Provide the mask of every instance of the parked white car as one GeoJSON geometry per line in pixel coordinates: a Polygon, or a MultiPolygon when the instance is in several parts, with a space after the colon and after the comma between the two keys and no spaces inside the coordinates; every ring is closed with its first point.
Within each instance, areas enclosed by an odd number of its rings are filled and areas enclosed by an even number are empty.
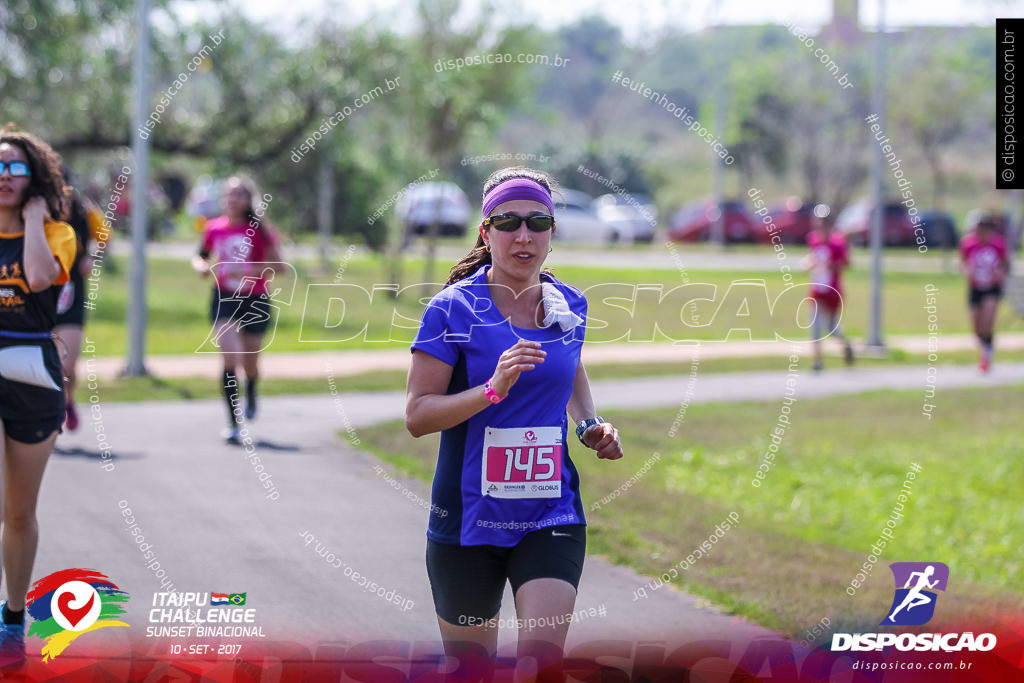
{"type": "Polygon", "coordinates": [[[598,217],[592,209],[593,198],[585,193],[573,190],[561,190],[554,195],[554,214],[556,221],[556,228],[554,239],[558,241],[578,243],[606,244],[612,241],[612,228],[598,217]]]}
{"type": "Polygon", "coordinates": [[[470,220],[470,204],[464,192],[452,182],[423,182],[410,184],[396,204],[396,211],[406,229],[407,236],[428,234],[429,228],[435,221],[439,224],[439,236],[465,236],[470,220]]]}
{"type": "Polygon", "coordinates": [[[596,215],[612,228],[612,240],[623,242],[651,242],[654,238],[657,221],[657,209],[650,198],[643,194],[609,193],[595,199],[593,205],[596,215]]]}

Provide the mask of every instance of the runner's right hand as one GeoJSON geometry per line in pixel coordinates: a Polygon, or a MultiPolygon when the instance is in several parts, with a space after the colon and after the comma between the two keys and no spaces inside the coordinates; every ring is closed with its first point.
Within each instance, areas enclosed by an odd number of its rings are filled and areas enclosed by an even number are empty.
{"type": "Polygon", "coordinates": [[[22,219],[26,226],[31,223],[33,225],[42,224],[47,216],[47,205],[45,199],[40,196],[34,196],[26,201],[22,209],[22,219]]]}
{"type": "Polygon", "coordinates": [[[536,365],[544,362],[546,352],[541,349],[541,343],[520,339],[517,343],[503,352],[499,359],[493,375],[492,386],[495,392],[500,396],[506,396],[519,377],[520,373],[526,370],[532,370],[536,365]]]}

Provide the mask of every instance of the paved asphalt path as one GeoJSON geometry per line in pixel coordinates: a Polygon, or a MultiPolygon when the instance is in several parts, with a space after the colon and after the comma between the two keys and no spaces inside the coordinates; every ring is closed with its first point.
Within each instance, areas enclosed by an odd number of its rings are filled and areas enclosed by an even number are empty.
{"type": "MultiPolygon", "coordinates": [[[[41,541],[34,578],[68,567],[92,567],[108,573],[132,598],[127,620],[133,637],[143,634],[154,593],[163,589],[132,539],[120,507],[127,505],[175,591],[245,592],[268,639],[310,641],[331,639],[361,641],[377,638],[437,641],[437,632],[424,565],[426,511],[412,496],[429,499],[428,487],[417,481],[402,480],[414,494],[404,495],[375,471],[376,459],[334,435],[349,423],[356,437],[361,426],[402,416],[404,396],[397,392],[324,395],[264,398],[260,415],[250,426],[258,455],[280,498],[269,500],[245,451],[217,441],[225,412],[221,401],[104,403],[100,395],[98,422],[85,415],[78,432],[61,436],[45,479],[40,502],[41,541]],[[316,553],[317,546],[413,604],[407,611],[366,591],[316,553]],[[115,454],[113,471],[101,470],[95,430],[101,427],[115,454]]],[[[578,623],[570,632],[570,645],[603,637],[664,640],[701,639],[721,634],[744,639],[772,634],[741,619],[727,616],[676,590],[660,591],[657,598],[633,602],[633,590],[647,579],[591,556],[584,571],[577,610],[604,607],[606,616],[578,623]]],[[[925,389],[924,367],[806,373],[806,360],[796,388],[800,399],[885,388],[925,389]]],[[[601,409],[678,405],[687,398],[688,376],[595,382],[595,401],[601,409]]],[[[784,371],[700,376],[690,387],[690,402],[780,399],[785,386],[784,371]]],[[[941,391],[959,386],[1024,383],[1024,364],[999,364],[991,376],[980,376],[973,368],[941,368],[937,378],[939,411],[952,409],[942,404],[941,391]]],[[[501,617],[512,617],[512,598],[507,592],[501,617]]],[[[104,629],[107,638],[123,638],[125,629],[104,629]]],[[[502,628],[502,643],[514,641],[514,629],[502,628]]]]}

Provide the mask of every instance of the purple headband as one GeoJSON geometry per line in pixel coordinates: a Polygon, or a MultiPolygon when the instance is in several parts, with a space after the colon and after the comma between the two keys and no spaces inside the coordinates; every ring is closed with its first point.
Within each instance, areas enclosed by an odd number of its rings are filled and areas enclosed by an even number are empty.
{"type": "Polygon", "coordinates": [[[553,204],[550,192],[538,181],[523,177],[516,177],[500,182],[484,195],[483,200],[482,216],[486,218],[496,207],[505,202],[516,200],[529,200],[543,204],[553,215],[553,204]]]}

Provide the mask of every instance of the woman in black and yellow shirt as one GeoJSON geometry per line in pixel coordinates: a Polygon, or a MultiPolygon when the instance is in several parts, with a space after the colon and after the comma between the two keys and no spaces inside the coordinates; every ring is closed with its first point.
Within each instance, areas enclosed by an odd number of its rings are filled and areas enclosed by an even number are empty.
{"type": "Polygon", "coordinates": [[[38,541],[36,506],[43,473],[64,416],[65,406],[60,358],[52,337],[61,285],[67,283],[76,248],[75,232],[68,224],[54,221],[65,215],[68,195],[57,152],[33,135],[5,128],[0,131],[0,452],[3,458],[2,519],[2,549],[7,598],[0,609],[0,666],[10,665],[24,658],[24,608],[38,541]]]}

